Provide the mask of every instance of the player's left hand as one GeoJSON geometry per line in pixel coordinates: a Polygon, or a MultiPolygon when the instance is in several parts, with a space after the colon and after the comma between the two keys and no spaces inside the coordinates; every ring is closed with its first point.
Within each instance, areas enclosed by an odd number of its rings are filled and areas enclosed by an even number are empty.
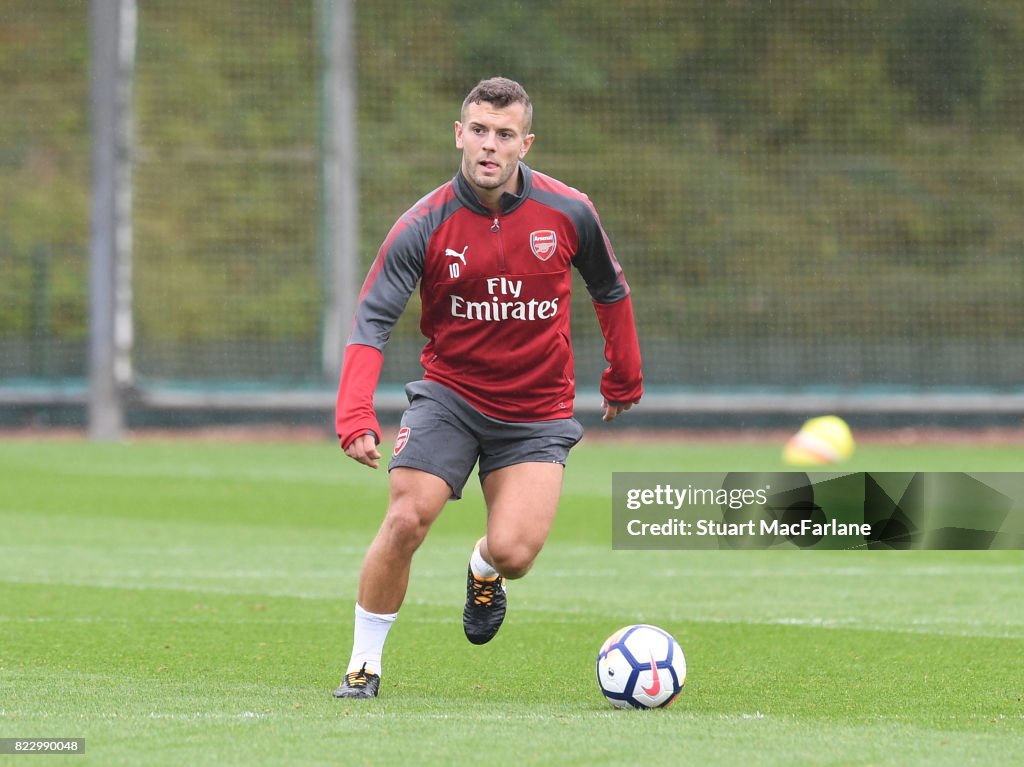
{"type": "Polygon", "coordinates": [[[638,402],[610,402],[606,400],[602,405],[604,413],[602,419],[605,423],[612,421],[625,411],[631,409],[634,404],[638,404],[638,402]]]}

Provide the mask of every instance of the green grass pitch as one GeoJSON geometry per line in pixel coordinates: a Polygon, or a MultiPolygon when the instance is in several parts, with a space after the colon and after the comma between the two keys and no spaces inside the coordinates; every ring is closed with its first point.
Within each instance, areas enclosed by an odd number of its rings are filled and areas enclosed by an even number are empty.
{"type": "MultiPolygon", "coordinates": [[[[493,643],[477,648],[465,642],[460,623],[466,559],[484,521],[478,485],[447,508],[415,560],[411,589],[386,650],[382,696],[376,701],[335,701],[330,696],[347,658],[358,568],[387,500],[386,476],[351,463],[333,444],[228,444],[147,441],[129,445],[14,440],[0,443],[0,737],[85,737],[85,756],[0,757],[0,764],[203,765],[467,765],[1012,765],[1024,759],[1024,552],[627,552],[610,550],[610,494],[612,471],[767,471],[780,469],[778,444],[585,441],[570,457],[562,508],[550,541],[529,577],[511,584],[509,618],[493,643]],[[602,700],[593,677],[597,649],[613,630],[631,622],[653,622],[676,634],[690,668],[685,690],[673,708],[650,712],[615,711],[602,700]]],[[[849,469],[1015,471],[1024,466],[1024,449],[1007,447],[905,448],[863,445],[849,469]]]]}

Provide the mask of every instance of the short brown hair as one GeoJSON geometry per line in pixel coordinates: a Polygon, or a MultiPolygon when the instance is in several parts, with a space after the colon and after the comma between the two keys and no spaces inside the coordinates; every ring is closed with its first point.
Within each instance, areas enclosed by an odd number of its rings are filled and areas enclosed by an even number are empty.
{"type": "Polygon", "coordinates": [[[533,106],[527,93],[518,82],[502,77],[493,77],[481,81],[472,89],[463,102],[461,115],[464,116],[469,105],[475,103],[489,103],[496,107],[503,108],[515,103],[523,103],[525,111],[526,132],[529,133],[532,123],[533,106]]]}

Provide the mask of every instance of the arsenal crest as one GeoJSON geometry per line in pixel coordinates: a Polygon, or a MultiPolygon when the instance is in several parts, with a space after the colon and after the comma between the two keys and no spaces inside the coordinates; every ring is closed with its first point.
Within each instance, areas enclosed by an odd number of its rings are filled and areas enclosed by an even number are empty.
{"type": "Polygon", "coordinates": [[[394,455],[398,455],[406,445],[411,435],[411,429],[408,427],[402,427],[396,437],[394,448],[394,455]]]}
{"type": "Polygon", "coordinates": [[[557,238],[556,233],[552,230],[538,230],[530,233],[530,246],[533,253],[536,257],[542,261],[546,261],[554,254],[557,249],[557,238]]]}

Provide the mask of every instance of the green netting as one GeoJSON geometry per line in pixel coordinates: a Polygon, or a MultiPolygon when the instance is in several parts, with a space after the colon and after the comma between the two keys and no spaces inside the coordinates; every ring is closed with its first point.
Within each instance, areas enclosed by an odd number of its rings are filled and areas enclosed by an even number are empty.
{"type": "MultiPolygon", "coordinates": [[[[1024,8],[1015,0],[967,0],[699,1],[436,3],[427,8],[393,0],[357,3],[361,248],[365,267],[396,216],[457,169],[451,128],[463,95],[482,77],[500,73],[521,80],[536,102],[531,165],[586,191],[597,205],[633,288],[649,383],[700,387],[915,386],[1016,387],[1024,378],[1024,215],[1024,8]]],[[[319,162],[320,98],[319,5],[309,2],[140,2],[135,86],[134,238],[135,369],[142,380],[319,382],[323,306],[319,162]]],[[[0,17],[0,380],[84,376],[88,237],[88,29],[85,3],[8,0],[0,17]]],[[[596,324],[581,290],[574,306],[580,377],[593,376],[603,363],[596,324]]],[[[417,322],[409,315],[394,334],[384,378],[397,383],[416,376],[417,322]]]]}

